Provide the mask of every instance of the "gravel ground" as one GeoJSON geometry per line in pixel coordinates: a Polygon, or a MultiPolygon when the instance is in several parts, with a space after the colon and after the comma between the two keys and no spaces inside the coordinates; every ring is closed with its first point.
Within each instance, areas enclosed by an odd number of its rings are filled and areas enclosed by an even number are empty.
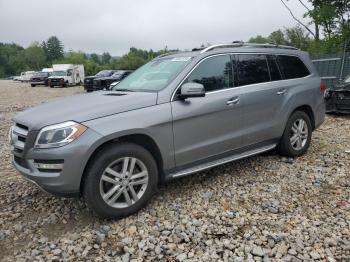
{"type": "Polygon", "coordinates": [[[305,156],[295,159],[281,158],[273,152],[235,162],[171,182],[160,189],[149,205],[137,214],[117,221],[102,220],[92,215],[81,200],[59,198],[43,192],[19,176],[11,165],[7,135],[13,115],[27,107],[55,98],[84,92],[82,88],[52,89],[45,87],[30,88],[27,84],[0,81],[0,256],[3,261],[49,260],[60,261],[140,261],[145,260],[188,261],[301,261],[305,260],[336,261],[350,261],[350,207],[337,207],[339,201],[350,201],[350,153],[350,116],[327,116],[325,124],[313,134],[312,146],[305,156]]]}

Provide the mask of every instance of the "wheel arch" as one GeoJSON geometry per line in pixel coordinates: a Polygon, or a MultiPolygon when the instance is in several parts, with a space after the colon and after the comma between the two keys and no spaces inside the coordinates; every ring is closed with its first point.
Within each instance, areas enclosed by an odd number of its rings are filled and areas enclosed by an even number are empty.
{"type": "Polygon", "coordinates": [[[159,179],[159,183],[162,183],[164,180],[163,163],[163,159],[159,148],[156,142],[148,135],[139,133],[124,135],[105,141],[98,146],[90,155],[84,167],[82,176],[80,182],[80,193],[82,192],[84,183],[84,179],[86,178],[86,173],[88,169],[93,162],[94,158],[98,157],[98,154],[108,147],[112,146],[114,144],[116,145],[121,142],[127,142],[136,144],[144,148],[149,151],[154,158],[157,164],[159,179]]]}
{"type": "Polygon", "coordinates": [[[315,124],[315,115],[311,106],[305,104],[300,106],[299,106],[293,110],[289,116],[290,117],[294,112],[299,111],[305,112],[309,117],[311,122],[312,129],[314,130],[316,125],[315,124]]]}

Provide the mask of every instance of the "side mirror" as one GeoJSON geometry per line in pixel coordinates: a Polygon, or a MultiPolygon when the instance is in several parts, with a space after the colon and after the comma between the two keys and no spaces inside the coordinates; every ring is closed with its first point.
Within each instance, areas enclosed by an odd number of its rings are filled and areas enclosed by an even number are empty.
{"type": "Polygon", "coordinates": [[[204,97],[205,95],[205,90],[203,85],[198,83],[192,82],[188,82],[190,83],[186,83],[181,86],[180,91],[179,98],[184,99],[194,97],[204,97]]]}

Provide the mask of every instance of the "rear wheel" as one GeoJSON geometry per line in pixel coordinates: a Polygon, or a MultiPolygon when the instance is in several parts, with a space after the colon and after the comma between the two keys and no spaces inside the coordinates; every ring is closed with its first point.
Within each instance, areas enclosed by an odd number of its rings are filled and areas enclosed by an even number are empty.
{"type": "Polygon", "coordinates": [[[285,128],[283,135],[279,143],[278,147],[278,152],[282,155],[292,157],[303,155],[308,149],[311,141],[312,133],[312,129],[311,122],[309,116],[305,112],[301,111],[295,111],[290,117],[285,128]]]}
{"type": "Polygon", "coordinates": [[[35,84],[31,84],[31,87],[35,87],[36,85],[35,84]]]}
{"type": "Polygon", "coordinates": [[[158,171],[156,163],[151,154],[145,149],[135,144],[127,143],[119,143],[111,146],[102,151],[98,157],[94,158],[88,169],[84,183],[83,194],[89,207],[96,213],[101,216],[107,218],[119,218],[124,217],[136,212],[145,206],[156,190],[158,183],[158,171]]]}

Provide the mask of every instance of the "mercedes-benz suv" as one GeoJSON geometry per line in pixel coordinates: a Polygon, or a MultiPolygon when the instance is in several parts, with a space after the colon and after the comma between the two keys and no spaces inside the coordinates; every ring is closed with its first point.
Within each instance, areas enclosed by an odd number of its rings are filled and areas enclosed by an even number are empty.
{"type": "Polygon", "coordinates": [[[129,215],[144,207],[160,184],[168,180],[184,176],[225,163],[274,149],[282,155],[294,157],[304,154],[310,145],[312,133],[325,120],[324,86],[307,54],[295,48],[283,46],[234,43],[212,46],[196,51],[165,54],[144,65],[123,80],[111,90],[73,96],[40,105],[18,114],[15,118],[10,133],[14,167],[25,177],[46,191],[61,195],[82,195],[90,207],[100,216],[117,218],[129,215]]]}

